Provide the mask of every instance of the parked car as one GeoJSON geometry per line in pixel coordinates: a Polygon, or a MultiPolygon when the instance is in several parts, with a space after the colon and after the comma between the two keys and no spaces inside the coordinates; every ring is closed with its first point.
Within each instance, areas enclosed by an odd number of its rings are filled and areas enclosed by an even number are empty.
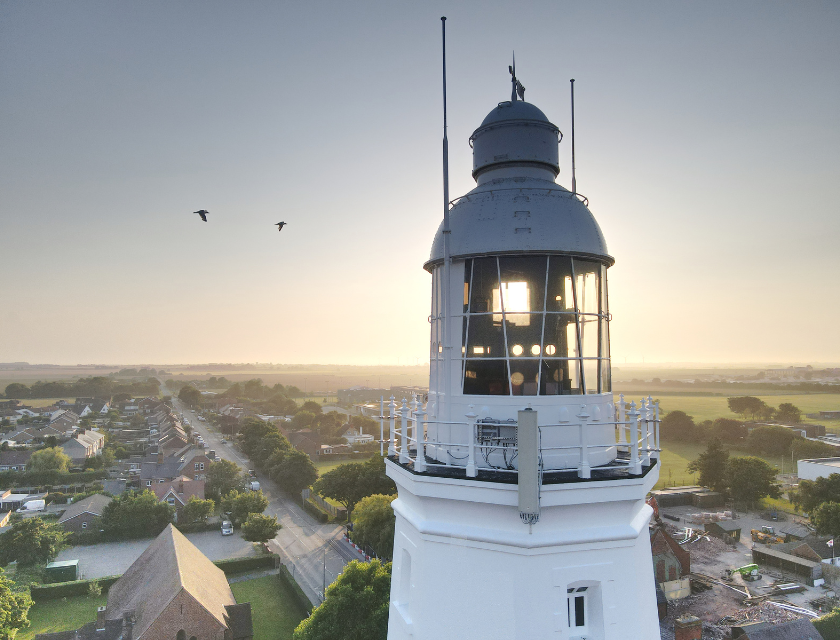
{"type": "Polygon", "coordinates": [[[260,484],[258,481],[254,480],[249,483],[248,488],[252,491],[259,491],[260,489],[260,484]]]}
{"type": "Polygon", "coordinates": [[[234,531],[232,523],[226,520],[221,523],[221,534],[224,536],[233,535],[234,531]]]}

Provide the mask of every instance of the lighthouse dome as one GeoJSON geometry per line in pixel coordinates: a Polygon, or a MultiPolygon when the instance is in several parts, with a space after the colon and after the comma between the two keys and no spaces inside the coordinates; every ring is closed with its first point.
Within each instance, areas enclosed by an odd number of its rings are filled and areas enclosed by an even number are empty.
{"type": "Polygon", "coordinates": [[[559,129],[551,123],[542,111],[534,105],[523,101],[507,101],[499,103],[486,117],[469,139],[473,150],[473,177],[481,184],[480,176],[497,169],[516,167],[531,167],[544,170],[548,179],[553,179],[559,174],[558,153],[558,139],[559,129]]]}

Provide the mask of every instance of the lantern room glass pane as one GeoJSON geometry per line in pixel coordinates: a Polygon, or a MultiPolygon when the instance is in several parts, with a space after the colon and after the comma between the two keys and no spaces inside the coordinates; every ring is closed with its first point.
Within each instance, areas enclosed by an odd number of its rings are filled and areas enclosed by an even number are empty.
{"type": "MultiPolygon", "coordinates": [[[[499,258],[499,265],[502,288],[502,296],[504,300],[504,310],[510,321],[519,324],[515,317],[518,313],[540,312],[544,309],[547,257],[505,257],[499,258]]],[[[524,318],[523,322],[528,322],[531,318],[524,318]]]]}
{"type": "Polygon", "coordinates": [[[599,385],[599,369],[598,365],[599,361],[596,359],[583,359],[583,366],[587,394],[597,394],[599,385]]]}
{"type": "Polygon", "coordinates": [[[468,331],[466,358],[505,358],[505,346],[502,326],[500,322],[494,322],[492,315],[487,314],[481,315],[470,315],[468,331]]]}
{"type": "Polygon", "coordinates": [[[538,387],[539,361],[535,359],[533,360],[510,360],[510,383],[511,395],[537,395],[538,387]]]}
{"type": "Polygon", "coordinates": [[[571,258],[564,256],[551,256],[549,262],[548,278],[546,299],[547,303],[546,310],[559,312],[566,311],[574,312],[574,300],[572,286],[571,258]]]}
{"type": "Polygon", "coordinates": [[[477,258],[472,261],[472,281],[470,295],[469,313],[485,313],[494,311],[492,303],[494,290],[498,291],[499,287],[497,259],[493,258],[477,258]]]}
{"type": "Polygon", "coordinates": [[[576,279],[576,292],[578,309],[580,313],[593,314],[598,314],[600,305],[600,284],[601,264],[587,261],[577,260],[574,260],[574,268],[576,279]]]}
{"type": "Polygon", "coordinates": [[[575,316],[571,314],[547,314],[545,319],[544,356],[563,358],[578,356],[577,341],[577,332],[575,320],[575,316]]]}
{"type": "Polygon", "coordinates": [[[576,360],[543,359],[541,365],[540,395],[575,395],[580,393],[579,380],[579,372],[580,362],[576,360]]]}
{"type": "Polygon", "coordinates": [[[520,320],[525,315],[529,316],[527,322],[514,323],[510,320],[511,316],[507,316],[506,330],[509,358],[528,357],[540,357],[543,314],[538,312],[532,314],[523,314],[519,315],[520,320]]]}
{"type": "Polygon", "coordinates": [[[600,318],[596,315],[579,315],[581,342],[581,346],[582,356],[586,358],[595,358],[599,356],[598,345],[600,318]]]}
{"type": "Polygon", "coordinates": [[[507,364],[505,360],[491,360],[466,360],[465,364],[464,395],[509,395],[507,364]]]}

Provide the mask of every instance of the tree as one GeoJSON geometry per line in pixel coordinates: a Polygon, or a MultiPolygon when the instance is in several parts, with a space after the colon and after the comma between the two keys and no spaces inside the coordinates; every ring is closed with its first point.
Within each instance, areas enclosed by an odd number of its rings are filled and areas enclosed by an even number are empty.
{"type": "Polygon", "coordinates": [[[266,542],[276,536],[278,531],[281,527],[275,516],[270,516],[259,513],[250,513],[242,526],[242,533],[245,540],[253,542],[266,542]]]}
{"type": "Polygon", "coordinates": [[[831,445],[821,442],[810,440],[800,437],[795,437],[790,447],[792,459],[799,460],[813,458],[830,457],[834,456],[836,452],[836,448],[831,445]]]}
{"type": "Polygon", "coordinates": [[[269,467],[270,478],[276,481],[279,487],[290,496],[298,497],[303,489],[311,486],[318,479],[318,472],[310,457],[304,452],[293,449],[282,454],[278,464],[269,467]]]}
{"type": "Polygon", "coordinates": [[[729,457],[729,453],[724,449],[720,440],[715,437],[709,444],[704,452],[696,459],[688,465],[688,471],[692,473],[699,472],[700,476],[699,481],[701,485],[709,487],[716,491],[724,491],[726,488],[726,480],[727,464],[729,457]]]}
{"type": "Polygon", "coordinates": [[[311,615],[300,623],[294,633],[294,640],[386,640],[390,599],[391,563],[382,565],[377,559],[367,563],[352,560],[333,583],[327,588],[324,602],[314,610],[311,615]]]}
{"type": "Polygon", "coordinates": [[[312,401],[307,401],[302,404],[301,409],[303,411],[307,411],[317,415],[322,413],[322,409],[321,405],[316,402],[312,401]]]}
{"type": "Polygon", "coordinates": [[[268,500],[260,490],[255,492],[249,491],[240,493],[239,491],[233,490],[224,497],[221,502],[221,509],[223,513],[230,514],[231,521],[235,525],[245,522],[250,514],[258,514],[263,512],[268,506],[268,500]]]}
{"type": "Polygon", "coordinates": [[[748,416],[754,419],[767,407],[766,403],[758,398],[749,396],[743,396],[741,397],[732,397],[728,398],[728,406],[731,411],[742,416],[745,420],[748,416]]]}
{"type": "Polygon", "coordinates": [[[380,456],[376,455],[364,463],[353,463],[343,464],[319,478],[313,487],[315,491],[321,495],[338,501],[346,508],[349,521],[355,506],[362,498],[376,494],[384,494],[388,495],[396,493],[396,487],[392,480],[385,475],[384,462],[380,456]]]}
{"type": "Polygon", "coordinates": [[[398,496],[377,494],[366,497],[359,501],[354,511],[352,538],[355,543],[361,546],[369,546],[378,558],[392,559],[395,528],[395,513],[390,503],[398,496]]]}
{"type": "Polygon", "coordinates": [[[191,385],[187,385],[182,387],[178,394],[178,398],[183,402],[192,407],[200,405],[202,398],[201,392],[196,388],[191,385]]]}
{"type": "Polygon", "coordinates": [[[19,383],[11,383],[5,387],[5,397],[12,399],[22,399],[30,397],[30,389],[26,385],[19,383]]]}
{"type": "Polygon", "coordinates": [[[765,454],[772,455],[785,456],[789,455],[791,445],[796,435],[792,430],[781,426],[762,426],[754,428],[749,434],[747,441],[748,446],[750,450],[765,454]]]}
{"type": "Polygon", "coordinates": [[[3,534],[0,546],[0,566],[6,566],[9,562],[17,561],[19,566],[27,566],[35,564],[45,564],[53,560],[64,546],[68,533],[64,531],[63,527],[54,522],[46,522],[39,517],[23,519],[14,523],[9,531],[3,534]]]}
{"type": "Polygon", "coordinates": [[[811,621],[824,640],[836,640],[840,639],[840,608],[834,608],[832,611],[820,617],[814,618],[811,621]]]}
{"type": "Polygon", "coordinates": [[[840,538],[840,505],[836,502],[826,502],[819,505],[811,514],[811,521],[817,529],[817,533],[824,535],[837,536],[840,538]]]}
{"type": "Polygon", "coordinates": [[[107,536],[119,539],[157,536],[174,518],[174,508],[164,502],[159,502],[154,493],[149,490],[145,490],[141,493],[134,491],[128,491],[114,498],[103,510],[101,522],[107,536]]]}
{"type": "Polygon", "coordinates": [[[19,591],[14,588],[16,584],[4,575],[4,571],[0,568],[0,640],[12,640],[18,630],[29,625],[28,612],[33,603],[32,599],[26,591],[19,591]]]}
{"type": "Polygon", "coordinates": [[[212,514],[215,508],[215,504],[213,500],[209,499],[201,499],[194,495],[189,498],[182,511],[184,520],[188,523],[199,522],[206,522],[207,518],[212,514]]]}
{"type": "Polygon", "coordinates": [[[303,410],[299,411],[292,417],[291,426],[293,430],[298,430],[306,428],[310,426],[315,418],[315,414],[309,411],[303,410]]]}
{"type": "Polygon", "coordinates": [[[662,420],[660,427],[660,435],[662,440],[669,441],[688,442],[697,440],[697,430],[693,418],[682,411],[670,411],[662,420]]]}
{"type": "Polygon", "coordinates": [[[208,467],[206,474],[205,494],[214,500],[219,501],[222,496],[226,495],[232,491],[240,491],[244,489],[246,480],[239,466],[232,462],[227,460],[220,461],[211,463],[208,467]]]}
{"type": "Polygon", "coordinates": [[[761,458],[750,456],[730,458],[727,466],[726,483],[733,498],[740,504],[753,505],[762,498],[767,496],[775,498],[780,496],[779,488],[775,483],[776,469],[761,458]]]}
{"type": "Polygon", "coordinates": [[[840,474],[831,474],[827,477],[822,477],[818,478],[814,481],[808,480],[801,480],[797,490],[791,497],[793,504],[798,508],[807,513],[813,513],[821,503],[836,502],[840,493],[840,474]]]}
{"type": "Polygon", "coordinates": [[[737,443],[746,438],[748,434],[746,426],[741,422],[736,420],[725,418],[717,418],[711,425],[709,429],[709,437],[716,438],[723,442],[732,444],[737,443]]]}
{"type": "Polygon", "coordinates": [[[778,422],[790,424],[798,424],[801,420],[801,413],[800,409],[791,403],[781,403],[775,416],[778,422]]]}
{"type": "Polygon", "coordinates": [[[65,454],[61,448],[57,447],[52,447],[43,449],[33,452],[26,466],[28,471],[50,471],[67,472],[72,462],[70,457],[65,454]]]}

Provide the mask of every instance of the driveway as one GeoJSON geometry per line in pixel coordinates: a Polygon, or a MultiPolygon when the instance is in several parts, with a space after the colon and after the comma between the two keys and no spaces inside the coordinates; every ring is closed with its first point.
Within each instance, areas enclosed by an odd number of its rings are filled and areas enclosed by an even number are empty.
{"type": "MultiPolygon", "coordinates": [[[[90,579],[123,574],[136,559],[143,553],[150,543],[151,539],[103,543],[93,545],[72,547],[65,549],[58,555],[57,560],[79,560],[80,577],[90,579]]],[[[194,545],[212,561],[256,555],[256,550],[253,543],[243,540],[239,532],[231,536],[222,536],[217,530],[189,534],[185,535],[194,545]]]]}

